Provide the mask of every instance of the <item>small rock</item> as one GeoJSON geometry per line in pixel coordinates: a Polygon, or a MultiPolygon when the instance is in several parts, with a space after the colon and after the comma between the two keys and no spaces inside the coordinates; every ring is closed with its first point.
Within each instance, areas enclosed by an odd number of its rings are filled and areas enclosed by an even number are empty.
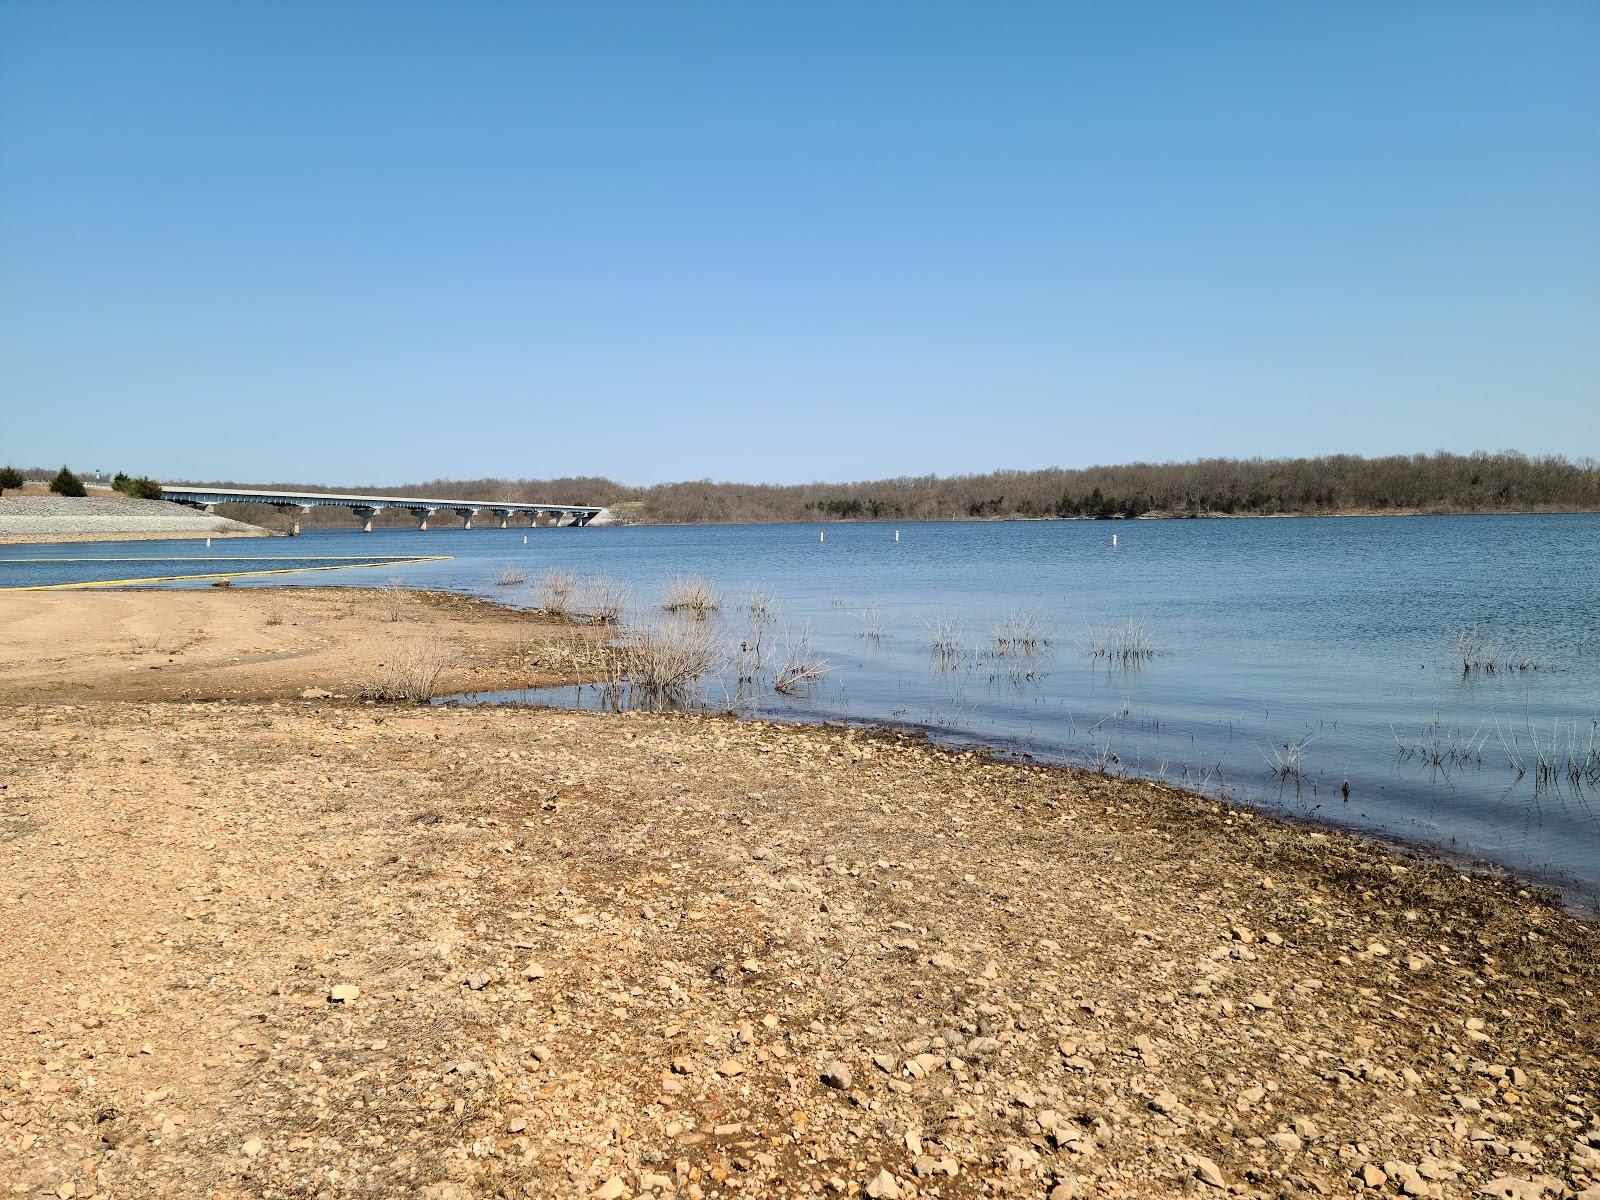
{"type": "Polygon", "coordinates": [[[301,691],[299,695],[301,699],[312,700],[320,700],[333,698],[334,693],[323,689],[315,688],[308,688],[301,691]]]}
{"type": "Polygon", "coordinates": [[[530,981],[544,978],[547,973],[546,968],[541,963],[533,962],[524,967],[523,972],[523,978],[530,981]]]}
{"type": "Polygon", "coordinates": [[[241,1150],[246,1158],[253,1159],[259,1155],[263,1149],[263,1144],[261,1140],[257,1138],[251,1138],[243,1143],[241,1150]]]}
{"type": "Polygon", "coordinates": [[[849,1068],[841,1061],[835,1060],[828,1063],[823,1069],[820,1076],[821,1080],[826,1086],[839,1090],[847,1090],[851,1087],[853,1078],[849,1068]]]}
{"type": "Polygon", "coordinates": [[[338,984],[331,988],[329,994],[329,1001],[333,1003],[349,1003],[361,995],[359,987],[353,984],[338,984]]]}
{"type": "Polygon", "coordinates": [[[865,1194],[875,1200],[897,1200],[902,1194],[900,1187],[894,1176],[885,1169],[881,1169],[879,1173],[868,1183],[865,1189],[865,1194]]]}
{"type": "Polygon", "coordinates": [[[593,1194],[596,1200],[618,1200],[626,1194],[627,1190],[625,1183],[619,1176],[612,1176],[597,1188],[593,1194]]]}
{"type": "Polygon", "coordinates": [[[1192,1155],[1192,1163],[1196,1177],[1203,1182],[1213,1187],[1224,1188],[1228,1186],[1226,1178],[1216,1163],[1207,1157],[1198,1155],[1192,1155]]]}

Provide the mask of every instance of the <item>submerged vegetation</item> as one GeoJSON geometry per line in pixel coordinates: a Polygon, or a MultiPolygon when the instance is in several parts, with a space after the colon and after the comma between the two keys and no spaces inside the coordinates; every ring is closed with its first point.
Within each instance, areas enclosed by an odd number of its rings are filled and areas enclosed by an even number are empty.
{"type": "Polygon", "coordinates": [[[1095,660],[1125,666],[1137,666],[1154,657],[1156,653],[1154,638],[1141,618],[1131,617],[1106,620],[1088,631],[1086,649],[1095,660]]]}
{"type": "Polygon", "coordinates": [[[1522,672],[1537,669],[1538,663],[1529,651],[1505,646],[1474,628],[1460,633],[1456,640],[1456,652],[1462,664],[1463,675],[1478,672],[1490,674],[1500,671],[1522,672]]]}
{"type": "Polygon", "coordinates": [[[685,614],[703,620],[720,610],[722,605],[722,596],[711,583],[703,578],[694,576],[680,576],[666,586],[662,594],[661,607],[666,613],[685,614]]]}

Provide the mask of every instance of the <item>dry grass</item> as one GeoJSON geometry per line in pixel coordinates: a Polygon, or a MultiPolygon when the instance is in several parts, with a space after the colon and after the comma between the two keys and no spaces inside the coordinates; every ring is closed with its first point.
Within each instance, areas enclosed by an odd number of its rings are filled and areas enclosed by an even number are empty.
{"type": "Polygon", "coordinates": [[[649,696],[668,697],[681,695],[691,690],[705,676],[718,672],[727,661],[728,652],[720,637],[707,625],[697,622],[688,623],[661,621],[632,628],[613,648],[610,673],[614,684],[625,683],[649,696]]]}
{"type": "Polygon", "coordinates": [[[946,664],[952,664],[964,658],[966,653],[962,628],[954,618],[945,612],[923,625],[929,640],[930,650],[935,659],[946,664]]]}
{"type": "Polygon", "coordinates": [[[1400,761],[1416,760],[1443,771],[1453,767],[1481,764],[1483,749],[1489,735],[1482,727],[1467,735],[1456,726],[1447,727],[1436,717],[1417,738],[1406,738],[1390,727],[1397,746],[1397,756],[1400,761]]]}
{"type": "Polygon", "coordinates": [[[379,592],[378,607],[382,619],[389,623],[398,622],[404,618],[411,605],[411,599],[398,579],[390,578],[379,592]]]}
{"type": "Polygon", "coordinates": [[[1292,780],[1298,783],[1302,778],[1304,766],[1304,757],[1307,746],[1315,739],[1311,736],[1290,740],[1281,747],[1274,747],[1269,756],[1264,750],[1262,755],[1275,776],[1282,780],[1292,780]]]}
{"type": "Polygon", "coordinates": [[[1013,610],[993,627],[993,648],[996,655],[1003,657],[1014,655],[1031,656],[1044,653],[1050,645],[1050,635],[1039,620],[1036,611],[1013,610]]]}
{"type": "Polygon", "coordinates": [[[1106,620],[1088,632],[1087,650],[1095,659],[1125,666],[1138,665],[1154,657],[1156,652],[1153,636],[1140,618],[1131,617],[1106,620]]]}
{"type": "Polygon", "coordinates": [[[877,602],[870,602],[857,616],[857,636],[872,642],[882,642],[889,637],[888,623],[877,602]]]}
{"type": "Polygon", "coordinates": [[[1456,653],[1462,664],[1463,675],[1478,672],[1490,674],[1500,671],[1512,671],[1521,672],[1537,669],[1538,663],[1531,653],[1524,650],[1505,646],[1474,628],[1461,632],[1456,639],[1456,653]]]}
{"type": "Polygon", "coordinates": [[[722,603],[721,595],[710,582],[702,577],[692,576],[680,576],[667,585],[662,594],[661,607],[664,611],[677,614],[686,614],[703,620],[720,610],[722,603]]]}
{"type": "Polygon", "coordinates": [[[452,663],[453,656],[448,646],[442,639],[429,638],[397,642],[372,678],[359,692],[360,698],[399,703],[425,703],[437,696],[439,680],[452,663]]]}
{"type": "Polygon", "coordinates": [[[536,586],[537,607],[548,615],[565,618],[572,615],[574,601],[578,587],[577,577],[573,573],[552,568],[541,577],[536,586]]]}

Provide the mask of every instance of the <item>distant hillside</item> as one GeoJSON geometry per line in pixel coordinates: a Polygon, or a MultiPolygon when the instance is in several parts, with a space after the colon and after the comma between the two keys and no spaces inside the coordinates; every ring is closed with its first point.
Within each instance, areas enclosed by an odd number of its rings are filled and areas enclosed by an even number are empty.
{"type": "MultiPolygon", "coordinates": [[[[357,484],[255,483],[215,480],[182,482],[231,487],[251,486],[532,502],[545,501],[609,506],[623,519],[657,523],[768,522],[852,519],[915,520],[1076,517],[1332,515],[1341,513],[1600,511],[1600,464],[1589,458],[1531,457],[1511,452],[1462,455],[1441,453],[1366,459],[1348,455],[1287,459],[1206,459],[1191,462],[1016,471],[946,477],[916,476],[863,482],[772,485],[695,481],[634,488],[603,478],[431,480],[391,488],[357,484]]],[[[348,523],[337,511],[313,513],[316,523],[348,523]]],[[[268,511],[239,515],[248,520],[270,520],[268,511]]]]}

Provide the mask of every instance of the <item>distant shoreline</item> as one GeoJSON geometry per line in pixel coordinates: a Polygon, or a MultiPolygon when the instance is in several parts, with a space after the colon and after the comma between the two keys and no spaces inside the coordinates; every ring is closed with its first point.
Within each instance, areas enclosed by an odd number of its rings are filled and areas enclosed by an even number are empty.
{"type": "Polygon", "coordinates": [[[769,520],[671,521],[643,519],[619,519],[611,524],[634,526],[792,525],[826,527],[844,525],[973,524],[1011,523],[1120,523],[1142,521],[1275,520],[1280,519],[1383,518],[1462,516],[1483,517],[1527,516],[1600,516],[1598,508],[1478,509],[1425,509],[1343,510],[1327,512],[1237,513],[1206,512],[1193,514],[1147,513],[1134,517],[1118,514],[1107,516],[1033,516],[1021,515],[962,517],[865,517],[769,520]]]}

